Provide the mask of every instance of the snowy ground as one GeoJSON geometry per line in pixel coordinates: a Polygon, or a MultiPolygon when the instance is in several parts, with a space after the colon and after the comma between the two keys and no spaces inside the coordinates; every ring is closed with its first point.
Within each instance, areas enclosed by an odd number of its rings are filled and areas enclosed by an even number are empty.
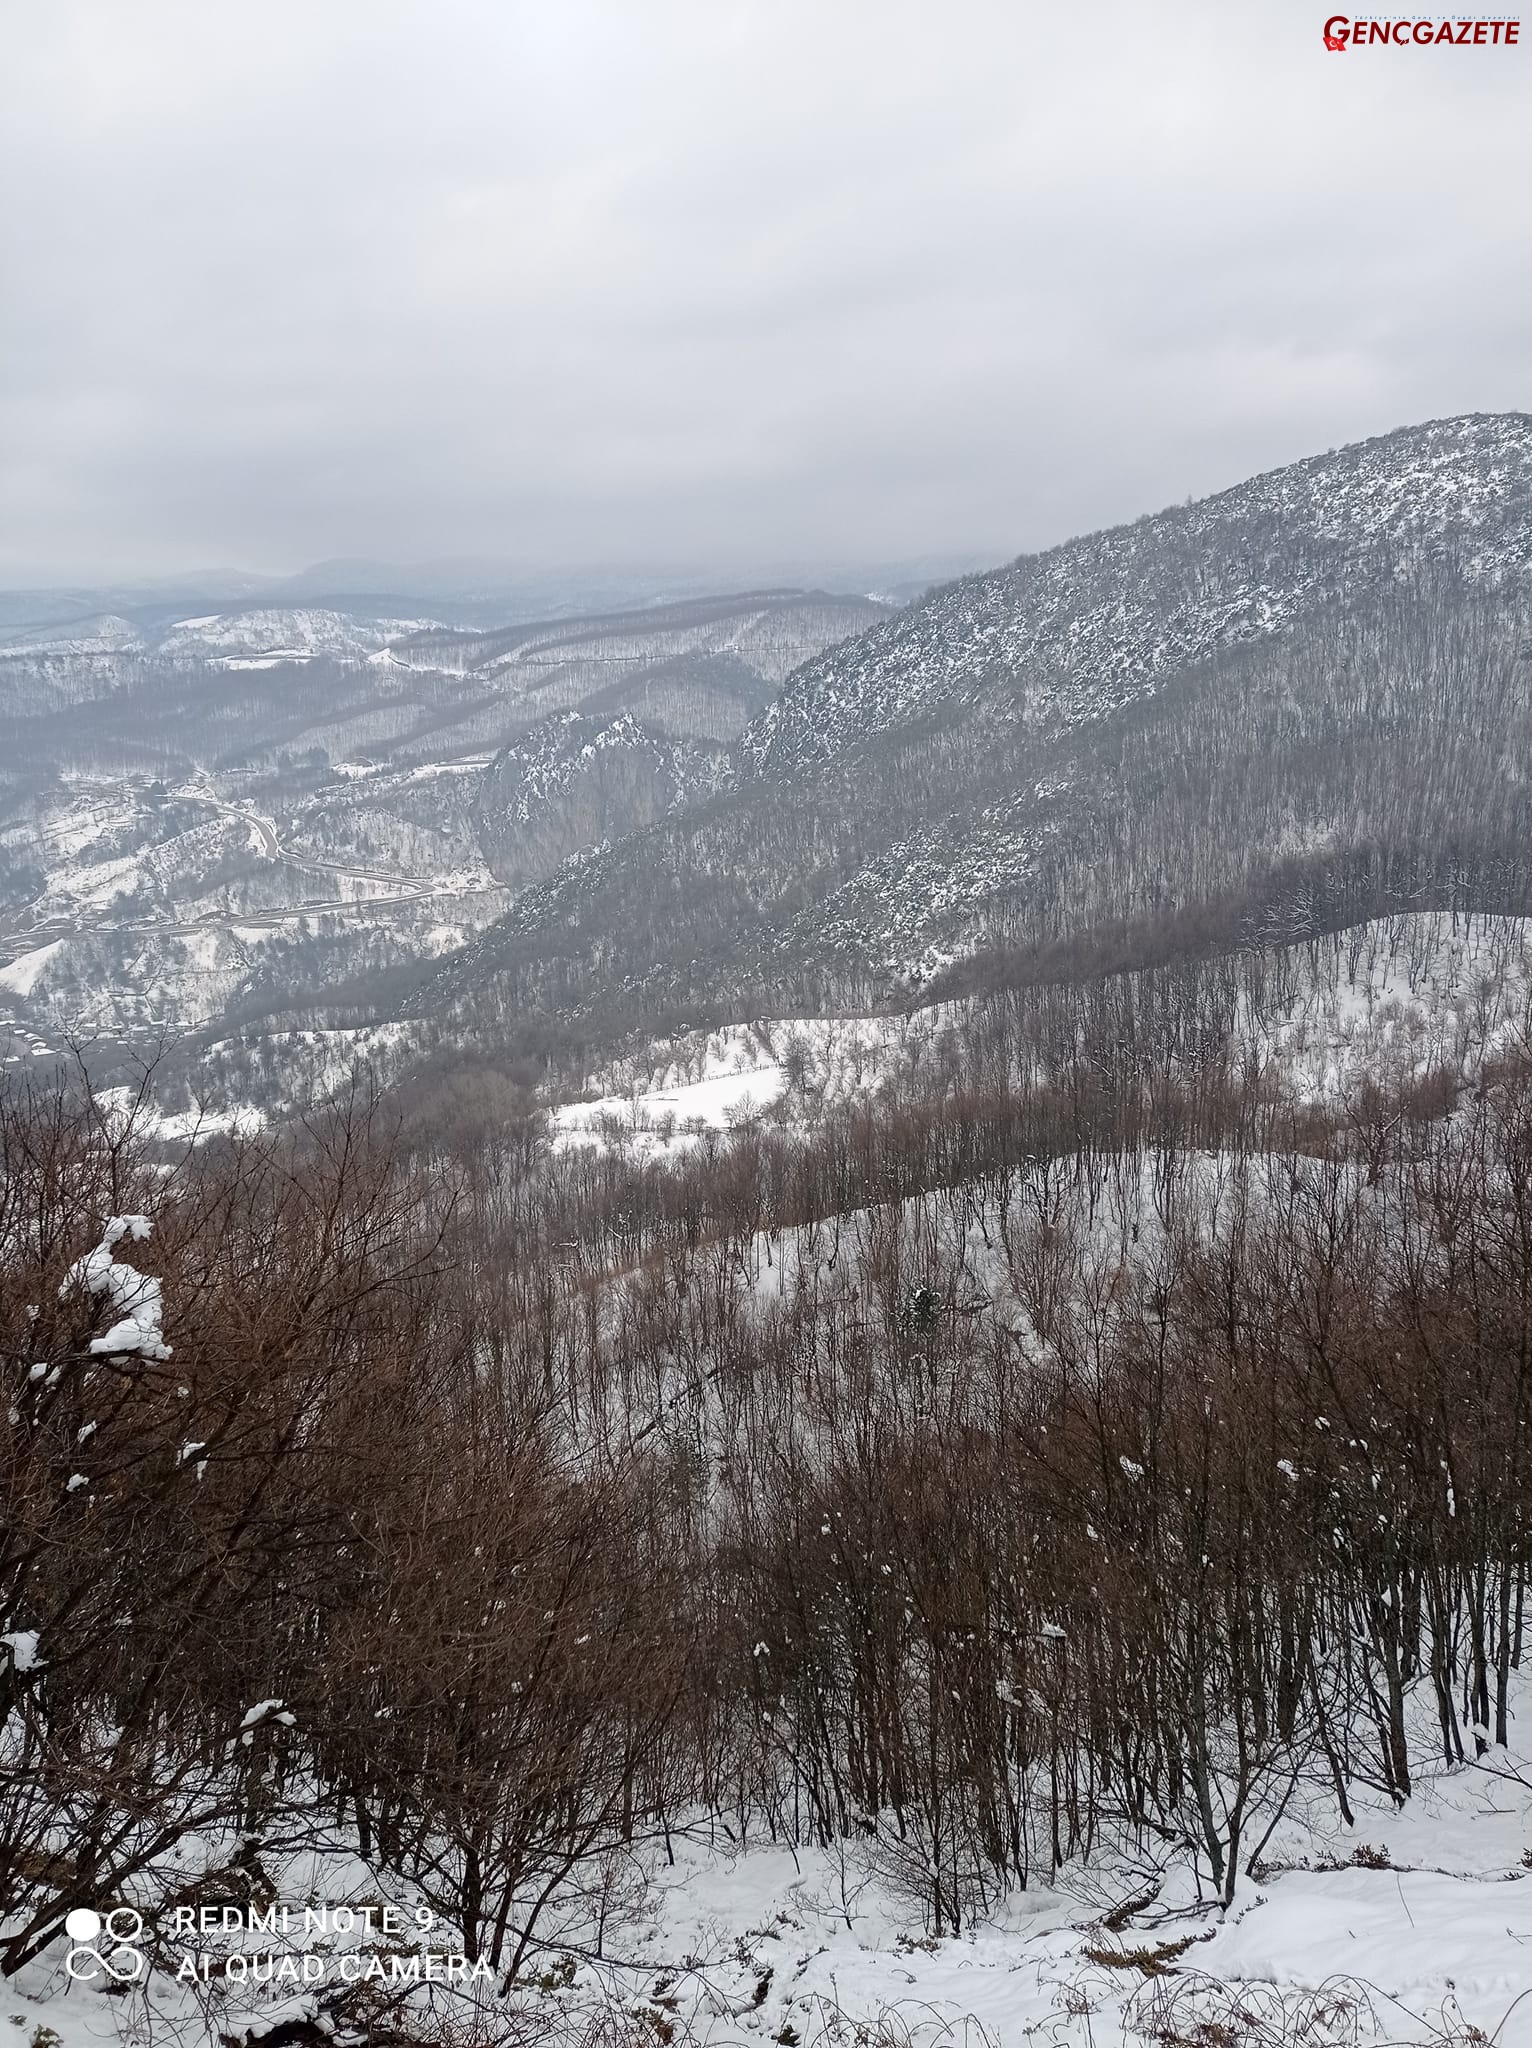
{"type": "MultiPolygon", "coordinates": [[[[1016,1896],[959,1938],[932,1939],[917,1901],[894,1884],[876,1849],[833,1853],[678,1839],[674,1858],[614,1863],[600,1963],[591,1959],[589,1926],[565,1928],[509,2004],[531,2027],[521,2040],[594,2044],[582,2031],[604,2010],[633,2021],[635,2032],[602,2035],[603,2048],[670,2039],[677,2048],[748,2048],[767,2041],[809,2048],[1142,2048],[1276,2048],[1276,2044],[1397,2043],[1532,2048],[1532,1686],[1523,1685],[1513,1753],[1492,1752],[1482,1765],[1418,1774],[1418,1791],[1404,1814],[1359,1793],[1357,1826],[1341,1829],[1327,1801],[1285,1824],[1226,1917],[1207,1904],[1185,1864],[1168,1868],[1153,1904],[1111,1929],[1106,1914],[1146,1888],[1143,1871],[1107,1859],[1016,1896]]],[[[1528,984],[1522,932],[1407,920],[1372,957],[1329,984],[1311,978],[1268,1010],[1266,1027],[1296,1089],[1343,1087],[1352,1062],[1392,1045],[1411,1067],[1446,1054],[1469,1061],[1518,1030],[1528,984]]],[[[885,1058],[940,1039],[930,1011],[915,1019],[856,1019],[738,1027],[677,1046],[626,1093],[558,1112],[563,1142],[604,1142],[602,1116],[645,1117],[652,1142],[665,1144],[664,1118],[720,1129],[781,1099],[788,1088],[868,1086],[885,1058]]],[[[63,1942],[0,1992],[0,2026],[36,2048],[82,2048],[99,2041],[236,2042],[294,2009],[239,1992],[203,2003],[169,1976],[114,1998],[66,1980],[63,1942]]],[[[946,1280],[1007,1296],[994,1216],[954,1203],[940,1248],[946,1280]]],[[[1105,1257],[1127,1238],[1148,1246],[1154,1203],[1153,1161],[1143,1161],[1088,1208],[1089,1243],[1105,1257]]],[[[417,1902],[339,1852],[317,1869],[288,1865],[279,1889],[292,1899],[390,1897],[407,1913],[417,1902]]],[[[778,1238],[768,1266],[763,1243],[753,1282],[764,1301],[793,1284],[815,1254],[807,1231],[778,1238]]],[[[320,1065],[355,1052],[359,1034],[324,1033],[305,1040],[320,1065]]],[[[1200,1180],[1221,1170],[1217,1155],[1196,1155],[1182,1169],[1200,1180]]],[[[836,1226],[854,1240],[865,1222],[851,1215],[836,1226]]]]}
{"type": "Polygon", "coordinates": [[[767,1113],[793,1092],[802,1103],[844,1100],[871,1089],[936,1044],[950,1017],[950,1005],[903,1014],[766,1020],[687,1035],[603,1070],[593,1084],[603,1091],[593,1098],[562,1105],[551,1114],[553,1148],[625,1143],[639,1153],[675,1152],[695,1143],[702,1132],[727,1130],[767,1113]]]}
{"type": "Polygon", "coordinates": [[[173,1114],[160,1113],[151,1103],[138,1103],[138,1090],[126,1084],[97,1091],[94,1099],[112,1118],[125,1122],[131,1117],[141,1136],[170,1142],[185,1141],[196,1143],[233,1132],[249,1135],[262,1128],[266,1120],[261,1113],[248,1105],[228,1110],[194,1109],[173,1114]]]}
{"type": "MultiPolygon", "coordinates": [[[[899,1895],[869,1857],[752,1845],[741,1851],[678,1840],[674,1857],[613,1865],[601,1959],[550,1945],[500,2014],[522,2017],[521,2041],[578,2042],[597,2013],[638,2022],[630,2034],[607,2031],[604,2040],[747,2048],[770,2042],[826,2048],[1020,2048],[1022,2044],[1271,2048],[1274,2043],[1485,2043],[1524,2048],[1532,2041],[1532,1781],[1526,1760],[1494,1750],[1484,1762],[1428,1777],[1405,1813],[1362,1802],[1354,1830],[1291,1828],[1271,1846],[1260,1881],[1246,1881],[1226,1918],[1200,1899],[1187,1870],[1169,1870],[1154,1905],[1109,1929],[1112,1904],[1144,1890],[1142,1870],[1066,1870],[1060,1884],[1014,1895],[996,1917],[958,1938],[932,1939],[915,1902],[899,1895]]],[[[116,1997],[65,1978],[64,1943],[0,1991],[0,2011],[35,2048],[81,2048],[103,2042],[240,2040],[312,2006],[314,1992],[260,1998],[238,1987],[196,1992],[164,1972],[116,1997]]],[[[408,1916],[416,1903],[342,1858],[288,1868],[292,1900],[391,1899],[408,1916]]],[[[286,1948],[323,1950],[331,1981],[338,1953],[358,1940],[298,1938],[286,1948]]],[[[434,1994],[466,2021],[467,1993],[434,1994]]],[[[218,1959],[229,1952],[216,1937],[199,1945],[218,1959]]]]}
{"type": "Polygon", "coordinates": [[[1446,1065],[1472,1081],[1485,1058],[1527,1039],[1532,1026],[1532,922],[1518,918],[1416,913],[1375,920],[1341,936],[1336,971],[1310,969],[1302,946],[1288,949],[1297,986],[1255,1016],[1248,1006],[1240,1022],[1293,1096],[1308,1101],[1338,1102],[1367,1075],[1376,1081],[1404,1080],[1446,1065]]]}
{"type": "Polygon", "coordinates": [[[1469,1767],[1431,1784],[1408,1815],[1360,1811],[1356,1831],[1289,1842],[1271,1857],[1306,1862],[1247,1885],[1227,1918],[1200,1903],[1184,1872],[1172,1876],[1156,1906],[1114,1935],[1104,1928],[1102,1895],[1082,1871],[1063,1886],[1015,1896],[998,1919],[959,1939],[930,1940],[917,1911],[856,1861],[760,1848],[727,1859],[693,1852],[654,1881],[650,1923],[629,1942],[630,1953],[706,1960],[693,1981],[677,1973],[682,2014],[713,2048],[780,2039],[788,2025],[806,2042],[837,2040],[835,2020],[886,2021],[894,2040],[928,2043],[1094,2042],[1096,2048],[1152,2038],[1156,1993],[1172,1982],[1121,1959],[1188,1942],[1172,1961],[1185,2007],[1216,2017],[1231,1990],[1296,2017],[1310,1996],[1345,1979],[1362,2005],[1356,2039],[1426,2041],[1456,2010],[1502,2044],[1532,2043],[1532,1995],[1511,2015],[1513,2000],[1532,1987],[1532,1873],[1523,1862],[1532,1833],[1532,1786],[1515,1786],[1469,1767]],[[749,2004],[770,1971],[760,2006],[749,2004]],[[1349,1860],[1364,1843],[1367,1863],[1349,1860]]]}
{"type": "Polygon", "coordinates": [[[694,1144],[702,1131],[731,1129],[766,1110],[784,1094],[787,1078],[780,1064],[766,1063],[707,1073],[703,1079],[633,1093],[625,1097],[610,1095],[557,1108],[551,1118],[551,1139],[554,1151],[623,1142],[639,1153],[675,1152],[694,1144]]]}

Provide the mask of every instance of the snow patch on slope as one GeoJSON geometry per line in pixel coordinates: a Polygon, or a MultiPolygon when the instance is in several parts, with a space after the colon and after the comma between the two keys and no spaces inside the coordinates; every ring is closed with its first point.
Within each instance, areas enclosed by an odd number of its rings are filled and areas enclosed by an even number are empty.
{"type": "Polygon", "coordinates": [[[13,994],[23,997],[30,996],[48,965],[61,951],[66,941],[59,940],[21,954],[0,971],[0,987],[13,994]]]}

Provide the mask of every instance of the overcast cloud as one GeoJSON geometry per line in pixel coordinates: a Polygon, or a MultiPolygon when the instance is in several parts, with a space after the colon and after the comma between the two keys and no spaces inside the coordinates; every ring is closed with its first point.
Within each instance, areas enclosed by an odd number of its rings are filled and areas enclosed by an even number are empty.
{"type": "Polygon", "coordinates": [[[782,564],[970,551],[997,559],[1391,426],[1452,411],[1532,408],[1532,21],[1525,49],[1324,51],[1325,0],[1042,7],[1022,0],[347,0],[52,0],[6,10],[0,155],[0,581],[154,574],[224,563],[280,573],[327,556],[493,556],[522,571],[600,563],[747,574],[782,564]]]}

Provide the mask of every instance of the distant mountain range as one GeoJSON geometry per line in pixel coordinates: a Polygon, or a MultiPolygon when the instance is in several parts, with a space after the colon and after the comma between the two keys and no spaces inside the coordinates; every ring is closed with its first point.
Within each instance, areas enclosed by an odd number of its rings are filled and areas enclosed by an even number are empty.
{"type": "MultiPolygon", "coordinates": [[[[427,614],[454,625],[491,627],[541,620],[573,618],[709,599],[727,599],[739,589],[737,579],[691,567],[665,572],[598,566],[578,571],[533,573],[493,558],[452,558],[412,564],[337,557],[286,575],[264,575],[236,568],[210,569],[132,582],[0,588],[0,637],[73,623],[79,626],[113,613],[150,628],[189,612],[214,608],[222,612],[318,608],[370,616],[427,614]]],[[[907,602],[939,582],[977,566],[981,558],[970,554],[934,554],[906,559],[777,564],[770,574],[772,587],[869,594],[892,605],[907,602]]]]}

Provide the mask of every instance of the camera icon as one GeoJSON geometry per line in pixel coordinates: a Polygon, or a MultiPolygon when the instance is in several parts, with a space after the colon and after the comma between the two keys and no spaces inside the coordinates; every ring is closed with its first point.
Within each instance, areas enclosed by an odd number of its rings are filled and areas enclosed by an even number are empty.
{"type": "Polygon", "coordinates": [[[136,1983],[147,1973],[147,1962],[140,1947],[144,1926],[142,1915],[132,1908],[115,1908],[104,1915],[89,1907],[71,1909],[65,1920],[65,1931],[72,1945],[65,1959],[65,1971],[72,1982],[95,1982],[103,1973],[120,1985],[136,1983]]]}

